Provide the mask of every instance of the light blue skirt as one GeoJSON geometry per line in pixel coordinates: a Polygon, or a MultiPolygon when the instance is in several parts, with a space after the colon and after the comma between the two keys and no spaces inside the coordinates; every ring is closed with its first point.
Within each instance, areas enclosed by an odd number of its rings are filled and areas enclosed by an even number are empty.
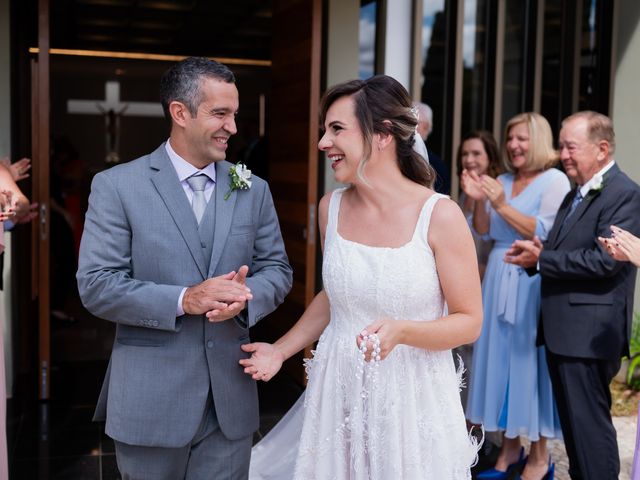
{"type": "Polygon", "coordinates": [[[504,262],[504,256],[509,245],[496,243],[490,255],[482,286],[484,318],[481,335],[474,346],[466,415],[471,422],[483,425],[486,431],[504,431],[507,438],[525,437],[535,442],[542,436],[548,438],[562,438],[562,434],[547,366],[544,347],[536,347],[537,328],[540,309],[540,275],[530,276],[521,268],[504,262]]]}

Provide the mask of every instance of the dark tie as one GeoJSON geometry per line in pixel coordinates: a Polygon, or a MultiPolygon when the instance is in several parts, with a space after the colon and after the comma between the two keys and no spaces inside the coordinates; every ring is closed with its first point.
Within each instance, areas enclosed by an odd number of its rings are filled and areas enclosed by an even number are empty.
{"type": "Polygon", "coordinates": [[[583,198],[580,188],[578,188],[575,196],[572,201],[569,212],[565,218],[569,218],[574,212],[578,205],[579,205],[583,198]]]}
{"type": "Polygon", "coordinates": [[[199,225],[206,208],[207,202],[204,192],[205,186],[209,178],[206,174],[198,173],[186,179],[186,180],[193,192],[192,209],[199,225]]]}

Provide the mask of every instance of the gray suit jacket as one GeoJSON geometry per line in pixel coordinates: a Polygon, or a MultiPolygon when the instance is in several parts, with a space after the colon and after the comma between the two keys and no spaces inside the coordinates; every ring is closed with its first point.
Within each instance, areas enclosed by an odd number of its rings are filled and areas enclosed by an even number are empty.
{"type": "Polygon", "coordinates": [[[285,251],[272,198],[266,182],[253,176],[251,189],[234,191],[226,202],[223,198],[229,187],[229,161],[218,162],[216,166],[217,181],[215,189],[215,229],[199,235],[196,219],[163,144],[151,154],[100,173],[94,177],[81,245],[77,277],[80,295],[84,305],[93,314],[117,324],[116,336],[109,366],[97,406],[95,419],[106,419],[106,433],[116,440],[133,445],[169,447],[184,446],[192,439],[201,420],[209,390],[211,390],[220,427],[226,438],[237,439],[249,435],[258,428],[258,403],[256,385],[237,362],[246,355],[239,346],[249,342],[249,327],[274,310],[282,301],[291,288],[292,274],[285,251]],[[210,323],[201,315],[176,317],[176,307],[182,289],[238,268],[244,264],[250,266],[247,281],[253,296],[242,316],[219,323],[210,323]],[[205,257],[207,237],[212,242],[210,262],[205,257]]]}

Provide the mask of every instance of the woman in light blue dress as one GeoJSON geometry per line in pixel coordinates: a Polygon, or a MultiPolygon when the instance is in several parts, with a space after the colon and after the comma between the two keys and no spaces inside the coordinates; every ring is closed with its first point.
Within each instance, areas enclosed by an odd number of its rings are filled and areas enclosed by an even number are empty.
{"type": "Polygon", "coordinates": [[[470,422],[483,424],[486,431],[503,432],[502,448],[495,467],[479,474],[477,478],[506,479],[516,468],[522,470],[523,477],[529,479],[553,478],[553,465],[550,461],[546,443],[547,438],[562,437],[543,348],[535,346],[540,305],[540,275],[529,276],[522,268],[504,262],[505,253],[515,239],[546,238],[561,202],[570,187],[567,177],[560,171],[552,167],[558,160],[557,152],[553,149],[551,129],[547,121],[537,113],[523,113],[511,119],[506,125],[503,159],[507,172],[494,179],[486,175],[481,176],[469,171],[462,171],[462,187],[467,195],[477,200],[488,199],[491,209],[482,208],[483,202],[476,202],[472,226],[480,234],[487,234],[494,242],[483,281],[483,301],[484,317],[482,333],[474,347],[469,396],[466,413],[470,422]],[[528,459],[523,458],[520,436],[532,441],[528,459]]]}
{"type": "MultiPolygon", "coordinates": [[[[459,177],[463,170],[473,171],[479,176],[485,175],[495,178],[504,171],[502,164],[499,147],[491,132],[484,130],[476,130],[468,133],[463,137],[457,152],[456,163],[459,177]]],[[[476,249],[480,279],[484,276],[490,252],[493,246],[493,240],[487,235],[479,235],[471,228],[472,235],[476,249]]],[[[454,357],[461,359],[468,376],[472,369],[473,344],[467,344],[454,349],[454,357]]],[[[476,201],[462,192],[459,197],[458,203],[470,227],[473,225],[473,217],[476,201]]],[[[460,392],[462,404],[467,405],[468,389],[464,387],[460,392]]],[[[483,202],[486,208],[487,200],[483,202]]]]}

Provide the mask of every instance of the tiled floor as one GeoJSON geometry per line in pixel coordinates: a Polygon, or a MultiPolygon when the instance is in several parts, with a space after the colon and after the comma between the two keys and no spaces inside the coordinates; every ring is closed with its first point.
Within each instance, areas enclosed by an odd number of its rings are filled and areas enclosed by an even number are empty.
{"type": "MultiPolygon", "coordinates": [[[[103,424],[90,421],[99,391],[98,386],[106,368],[106,362],[64,363],[54,370],[51,384],[57,387],[51,398],[55,399],[45,403],[36,401],[36,391],[19,391],[8,403],[8,430],[10,469],[10,479],[17,480],[115,480],[120,478],[116,465],[113,441],[104,434],[103,424]]],[[[261,404],[261,422],[260,433],[266,433],[297,398],[302,389],[283,374],[267,384],[262,384],[260,388],[261,404]]],[[[34,383],[21,378],[21,385],[34,383]]]]}
{"type": "MultiPolygon", "coordinates": [[[[616,428],[620,459],[620,471],[619,480],[630,480],[631,476],[631,471],[635,450],[637,415],[631,415],[633,416],[613,417],[613,423],[616,428]]],[[[549,452],[552,460],[555,464],[555,480],[571,480],[568,471],[569,463],[564,444],[561,440],[551,440],[548,444],[549,452]]],[[[476,470],[480,471],[484,468],[484,464],[491,466],[489,459],[485,458],[476,470]]],[[[523,444],[525,451],[528,451],[529,443],[525,440],[523,444]]],[[[497,449],[492,449],[490,456],[497,455],[497,449]]]]}
{"type": "MultiPolygon", "coordinates": [[[[52,384],[55,388],[50,402],[38,402],[35,389],[31,391],[23,388],[8,403],[8,427],[10,474],[11,480],[118,480],[119,476],[115,459],[113,441],[104,434],[103,424],[91,421],[100,383],[106,365],[104,361],[63,363],[53,370],[52,384]]],[[[301,392],[301,388],[283,374],[267,384],[260,384],[261,412],[261,426],[256,439],[269,430],[295,401],[301,392]]],[[[613,418],[618,433],[621,461],[621,480],[628,479],[635,446],[636,416],[613,418]]],[[[561,480],[568,479],[567,471],[568,463],[562,442],[552,441],[549,446],[556,465],[556,479],[561,480]]],[[[476,470],[480,471],[492,465],[497,455],[497,448],[486,442],[476,470]]],[[[35,381],[20,380],[19,385],[35,385],[35,381]]]]}
{"type": "MultiPolygon", "coordinates": [[[[631,477],[631,471],[635,449],[635,442],[637,417],[635,416],[613,417],[613,422],[617,432],[617,436],[620,458],[620,471],[619,480],[629,480],[631,477]]],[[[571,480],[568,471],[568,461],[564,444],[560,441],[556,440],[549,443],[550,453],[555,462],[556,470],[555,480],[571,480]]]]}
{"type": "MultiPolygon", "coordinates": [[[[8,403],[8,429],[10,468],[10,479],[17,480],[120,480],[116,464],[113,441],[104,434],[103,424],[90,421],[99,391],[100,380],[106,368],[106,361],[62,363],[53,372],[52,384],[55,388],[50,402],[37,402],[35,389],[19,391],[8,403]]],[[[282,373],[267,384],[259,383],[261,418],[261,425],[255,440],[266,434],[298,397],[302,390],[299,386],[282,373]]],[[[486,449],[479,466],[492,464],[495,460],[497,449],[486,449]]],[[[20,385],[35,385],[35,381],[21,379],[20,385]]]]}
{"type": "MultiPolygon", "coordinates": [[[[51,326],[52,365],[51,374],[51,401],[38,402],[37,381],[35,377],[20,376],[16,378],[14,395],[7,403],[7,429],[10,475],[11,480],[115,480],[120,478],[116,464],[113,441],[104,433],[104,424],[91,421],[114,338],[115,324],[94,317],[82,307],[76,291],[72,289],[68,292],[64,307],[66,312],[74,321],[61,321],[52,317],[51,326]]],[[[261,423],[256,439],[269,430],[298,398],[303,389],[284,372],[268,383],[259,383],[261,423]]]]}
{"type": "MultiPolygon", "coordinates": [[[[76,300],[69,302],[69,311],[79,320],[73,324],[52,323],[53,364],[51,402],[37,401],[37,382],[35,378],[18,377],[14,397],[8,401],[7,425],[9,446],[10,476],[11,480],[119,480],[112,440],[104,434],[103,423],[92,423],[91,419],[106,367],[106,361],[113,338],[113,324],[91,317],[76,300]]],[[[269,430],[296,400],[302,391],[300,386],[282,372],[268,384],[259,383],[261,418],[260,430],[256,435],[256,439],[269,430]]],[[[628,479],[635,446],[636,416],[615,418],[614,423],[617,429],[621,460],[621,480],[628,479]]],[[[549,446],[556,465],[556,479],[567,480],[568,463],[562,442],[554,441],[549,446]]],[[[497,447],[486,441],[475,470],[480,471],[493,465],[497,456],[497,447]]]]}

